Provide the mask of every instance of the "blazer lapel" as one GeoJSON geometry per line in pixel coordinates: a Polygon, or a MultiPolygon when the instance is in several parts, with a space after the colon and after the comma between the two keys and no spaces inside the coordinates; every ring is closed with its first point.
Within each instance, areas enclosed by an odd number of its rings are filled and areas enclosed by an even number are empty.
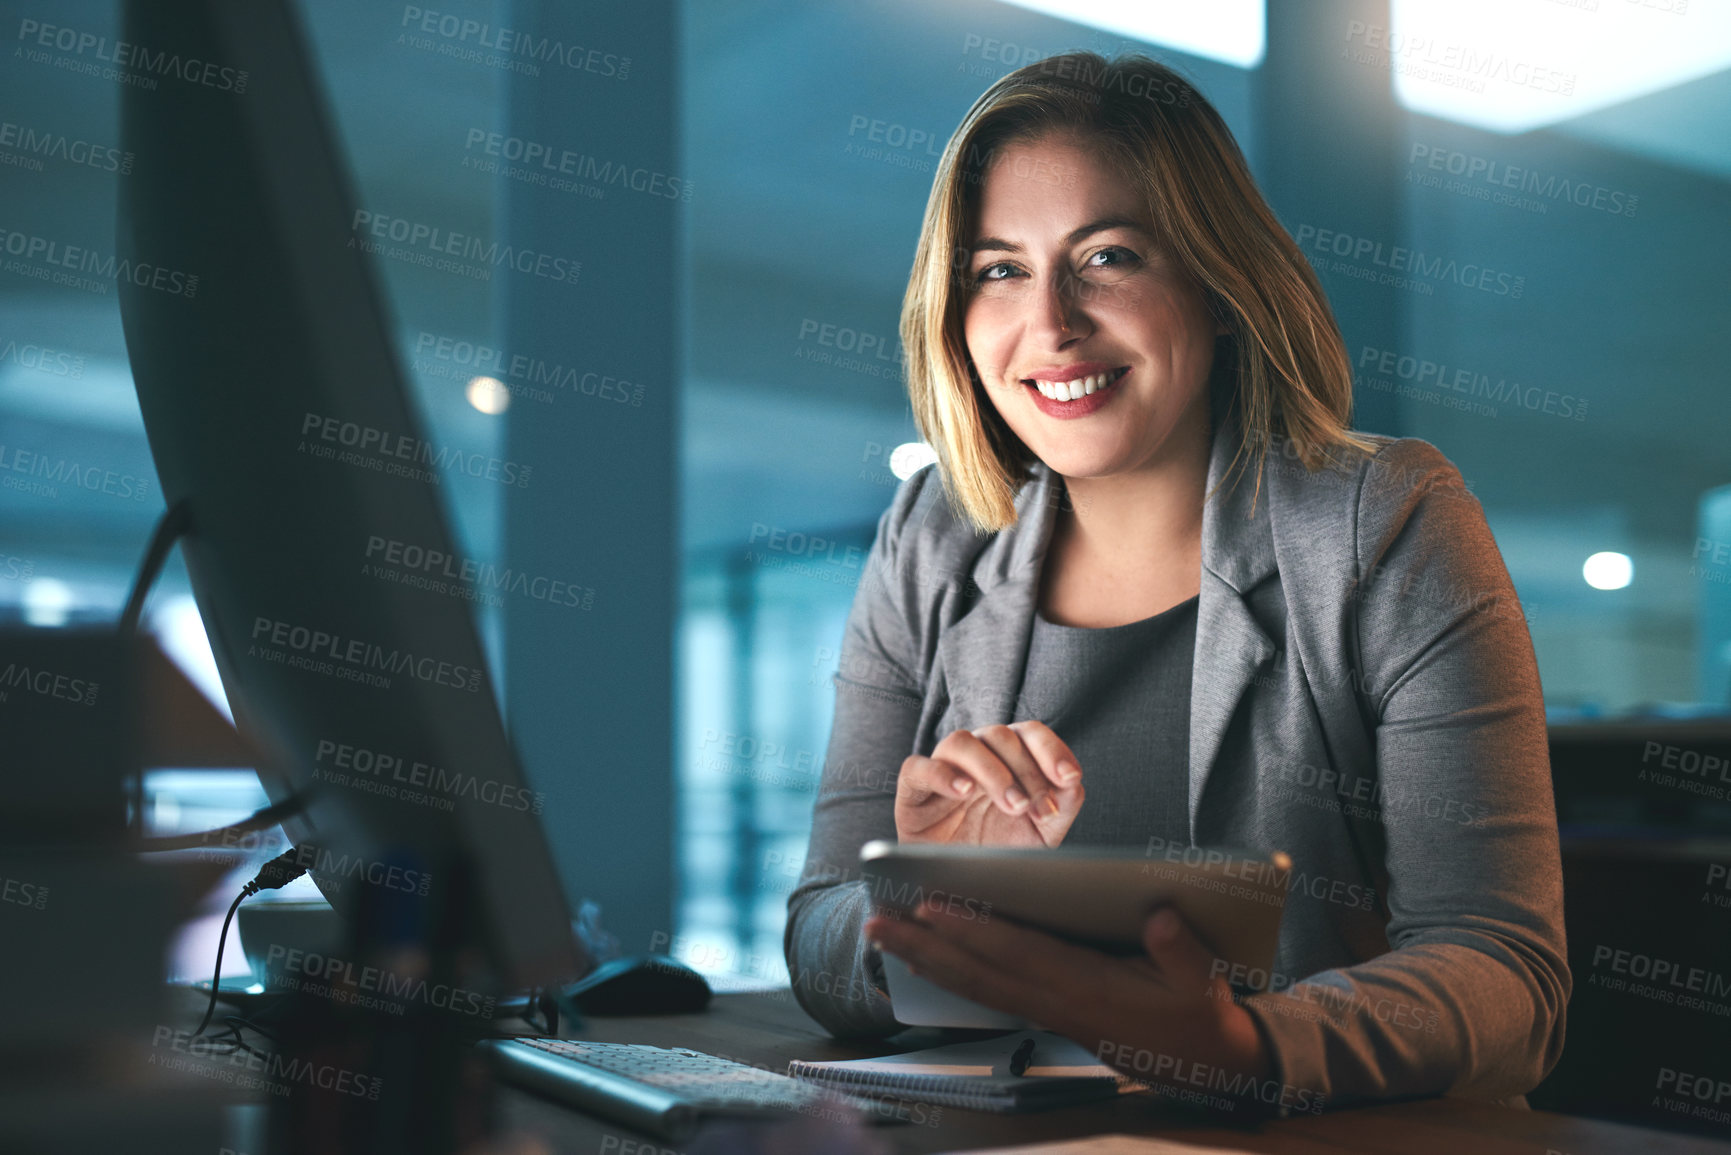
{"type": "MultiPolygon", "coordinates": [[[[1191,842],[1197,842],[1198,809],[1233,714],[1260,669],[1276,655],[1279,647],[1252,615],[1245,596],[1276,569],[1270,514],[1271,492],[1265,475],[1253,517],[1249,515],[1258,477],[1248,466],[1236,480],[1220,486],[1241,443],[1235,412],[1217,424],[1211,454],[1207,491],[1213,495],[1203,507],[1202,566],[1189,722],[1188,796],[1191,842]]],[[[1248,447],[1244,451],[1251,467],[1256,462],[1248,447]]]]}
{"type": "Polygon", "coordinates": [[[1017,496],[1018,518],[1014,529],[999,534],[974,566],[973,578],[983,591],[975,608],[940,635],[937,649],[956,728],[972,729],[1014,721],[1015,704],[1021,688],[1037,604],[1041,566],[1054,527],[1057,505],[1065,496],[1061,481],[1043,466],[1036,466],[1033,478],[1017,496]]]}

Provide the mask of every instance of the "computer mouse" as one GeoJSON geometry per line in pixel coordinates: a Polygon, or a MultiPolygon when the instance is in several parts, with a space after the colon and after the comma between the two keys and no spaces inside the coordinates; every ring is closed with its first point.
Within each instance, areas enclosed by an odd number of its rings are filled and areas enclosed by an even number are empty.
{"type": "Polygon", "coordinates": [[[702,1010],[711,998],[711,989],[700,973],[668,956],[656,954],[642,954],[607,960],[582,979],[564,988],[561,993],[582,1013],[600,1016],[689,1013],[702,1010]]]}

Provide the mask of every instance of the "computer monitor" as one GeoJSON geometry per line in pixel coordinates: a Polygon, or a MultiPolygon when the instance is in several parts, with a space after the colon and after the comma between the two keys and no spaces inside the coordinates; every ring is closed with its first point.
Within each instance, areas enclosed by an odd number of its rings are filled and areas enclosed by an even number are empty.
{"type": "Polygon", "coordinates": [[[307,809],[284,824],[293,841],[318,846],[311,875],[339,912],[356,918],[370,887],[406,888],[433,905],[463,890],[470,918],[456,946],[483,948],[503,980],[522,987],[574,980],[589,970],[542,828],[539,807],[508,742],[470,605],[465,559],[447,527],[440,470],[453,452],[430,441],[409,400],[382,293],[351,227],[354,198],[296,17],[286,0],[128,0],[123,37],[132,52],[178,64],[122,91],[124,145],[138,160],[120,192],[117,284],[131,369],[165,501],[189,514],[183,557],[236,724],[274,755],[259,775],[274,802],[313,787],[307,809]]]}

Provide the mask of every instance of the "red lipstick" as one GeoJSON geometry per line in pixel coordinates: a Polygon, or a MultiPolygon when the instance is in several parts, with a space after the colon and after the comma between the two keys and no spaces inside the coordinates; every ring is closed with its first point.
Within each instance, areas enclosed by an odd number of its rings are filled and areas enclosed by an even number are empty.
{"type": "Polygon", "coordinates": [[[1094,413],[1111,401],[1117,394],[1117,386],[1129,373],[1128,367],[1114,367],[1097,363],[1086,363],[1039,370],[1023,382],[1036,406],[1046,415],[1061,419],[1077,418],[1094,413]],[[1108,383],[1092,393],[1073,400],[1060,401],[1044,396],[1034,382],[1064,382],[1095,375],[1101,373],[1114,373],[1108,383]]]}

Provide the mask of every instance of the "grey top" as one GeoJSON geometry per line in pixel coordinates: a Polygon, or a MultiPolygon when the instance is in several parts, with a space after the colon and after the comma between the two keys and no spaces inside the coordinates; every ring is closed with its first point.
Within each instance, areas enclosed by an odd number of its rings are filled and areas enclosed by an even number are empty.
{"type": "Polygon", "coordinates": [[[1035,615],[1017,717],[1043,720],[1070,746],[1084,772],[1085,800],[1065,838],[1065,845],[1143,847],[1151,834],[1188,846],[1187,787],[1188,722],[1197,598],[1193,597],[1152,617],[1116,627],[1088,628],[1059,625],[1035,615]]]}
{"type": "MultiPolygon", "coordinates": [[[[1281,437],[1260,461],[1229,411],[1218,405],[1204,508],[1187,764],[1190,843],[1289,853],[1294,861],[1269,992],[1244,999],[1281,1084],[1334,1104],[1419,1094],[1513,1101],[1538,1084],[1560,1058],[1572,981],[1565,951],[1561,870],[1542,695],[1530,634],[1482,508],[1445,456],[1424,440],[1365,434],[1370,451],[1337,450],[1334,463],[1310,471],[1281,437]],[[1241,447],[1249,468],[1227,476],[1241,447]]],[[[881,988],[881,960],[860,933],[872,901],[857,855],[867,839],[895,839],[894,790],[902,762],[957,729],[1012,722],[1030,645],[1042,561],[1064,493],[1061,479],[1037,464],[1016,496],[1017,522],[997,534],[977,535],[947,501],[934,466],[911,475],[883,516],[843,635],[833,724],[803,874],[790,898],[784,944],[797,1000],[834,1035],[890,1035],[901,1029],[881,988]]],[[[1158,859],[1174,849],[1150,829],[1146,847],[1158,859]]]]}

